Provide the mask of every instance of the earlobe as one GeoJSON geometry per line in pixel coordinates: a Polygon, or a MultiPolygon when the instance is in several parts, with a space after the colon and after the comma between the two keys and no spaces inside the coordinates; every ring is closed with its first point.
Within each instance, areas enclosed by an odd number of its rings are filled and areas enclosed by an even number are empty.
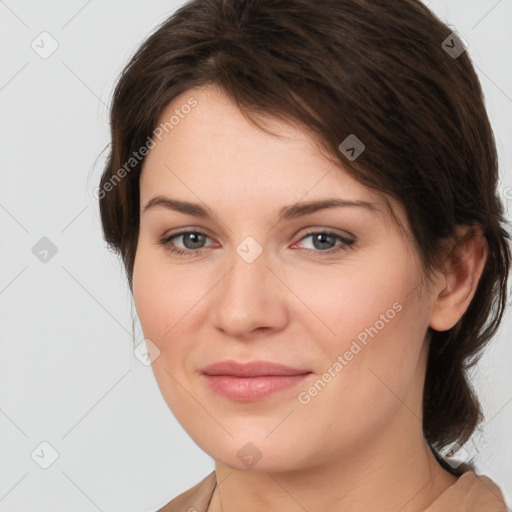
{"type": "Polygon", "coordinates": [[[445,260],[439,275],[439,284],[432,292],[433,304],[429,324],[432,329],[439,331],[444,331],[453,327],[460,319],[468,307],[476,291],[478,283],[484,269],[488,253],[487,241],[480,230],[466,226],[462,229],[459,228],[457,242],[445,260]]]}

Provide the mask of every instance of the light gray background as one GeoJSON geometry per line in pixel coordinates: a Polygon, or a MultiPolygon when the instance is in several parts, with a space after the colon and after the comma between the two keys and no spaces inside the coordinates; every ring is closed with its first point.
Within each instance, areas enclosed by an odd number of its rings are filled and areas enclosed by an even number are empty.
{"type": "MultiPolygon", "coordinates": [[[[93,194],[105,161],[108,132],[108,107],[115,79],[134,51],[154,27],[183,3],[178,1],[75,0],[59,1],[0,0],[0,185],[0,512],[26,512],[153,511],[212,471],[214,462],[192,442],[169,410],[160,393],[150,367],[143,366],[132,354],[131,323],[133,307],[120,262],[107,249],[102,239],[97,202],[93,194]],[[30,46],[45,30],[59,43],[56,51],[44,60],[30,46]],[[42,237],[48,237],[59,251],[44,264],[31,250],[42,237]],[[58,453],[58,459],[47,469],[42,469],[31,456],[42,463],[51,451],[39,445],[46,440],[58,453]]],[[[427,4],[465,38],[482,83],[501,161],[501,191],[507,203],[512,203],[511,143],[512,127],[512,0],[433,0],[427,4]]],[[[475,372],[475,385],[482,399],[487,420],[482,431],[465,447],[470,455],[477,454],[479,472],[487,474],[502,487],[510,503],[512,496],[512,370],[511,315],[508,311],[499,335],[475,372]]],[[[136,322],[137,341],[144,339],[136,322]]]]}

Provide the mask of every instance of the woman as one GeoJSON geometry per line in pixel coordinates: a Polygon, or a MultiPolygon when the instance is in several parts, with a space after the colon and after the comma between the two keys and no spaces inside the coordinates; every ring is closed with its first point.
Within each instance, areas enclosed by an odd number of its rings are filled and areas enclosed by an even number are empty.
{"type": "Polygon", "coordinates": [[[125,69],[117,85],[111,111],[112,148],[98,191],[105,239],[122,257],[156,378],[169,408],[196,443],[216,461],[213,473],[160,509],[219,512],[274,510],[505,511],[506,507],[500,488],[467,461],[446,459],[440,453],[464,444],[483,418],[466,373],[498,328],[505,306],[510,253],[502,206],[496,192],[498,173],[496,150],[479,83],[462,40],[417,0],[336,0],[193,0],[179,9],[147,39],[125,69]]]}

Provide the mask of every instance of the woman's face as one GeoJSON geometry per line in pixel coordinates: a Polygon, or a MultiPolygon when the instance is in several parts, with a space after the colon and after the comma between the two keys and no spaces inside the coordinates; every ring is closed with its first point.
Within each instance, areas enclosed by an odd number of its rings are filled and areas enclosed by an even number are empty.
{"type": "MultiPolygon", "coordinates": [[[[421,402],[426,351],[424,342],[432,301],[422,288],[423,279],[418,258],[403,239],[381,199],[322,154],[307,133],[275,120],[266,125],[284,137],[269,135],[249,123],[233,103],[214,88],[188,91],[175,99],[160,118],[163,123],[176,116],[146,157],[140,183],[140,231],[133,275],[134,299],[144,334],[159,350],[152,364],[159,387],[173,414],[197,444],[216,460],[240,469],[277,470],[305,467],[384,445],[393,449],[392,439],[402,440],[411,432],[421,435],[421,402]],[[268,361],[294,368],[307,375],[284,378],[207,377],[202,371],[207,365],[228,360],[239,362],[268,361]],[[357,202],[361,204],[317,209],[299,206],[325,200],[357,202]],[[197,204],[186,212],[171,206],[170,200],[197,204]],[[156,197],[169,199],[168,206],[161,202],[145,208],[156,197]],[[271,393],[264,392],[275,383],[288,385],[271,393]],[[214,389],[213,384],[226,387],[225,394],[214,389]],[[198,214],[203,208],[209,217],[198,214]]],[[[402,208],[390,201],[406,230],[410,229],[402,208]]]]}

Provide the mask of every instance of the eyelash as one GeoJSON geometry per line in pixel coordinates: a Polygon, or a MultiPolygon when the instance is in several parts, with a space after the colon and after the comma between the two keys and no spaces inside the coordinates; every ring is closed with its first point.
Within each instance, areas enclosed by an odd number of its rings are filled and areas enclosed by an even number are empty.
{"type": "MultiPolygon", "coordinates": [[[[311,249],[305,249],[307,255],[319,256],[336,254],[342,251],[349,250],[355,241],[330,231],[323,231],[308,231],[299,241],[299,242],[312,235],[321,234],[336,238],[342,242],[333,248],[324,251],[311,249]]],[[[207,248],[200,248],[196,250],[190,249],[186,250],[174,247],[171,243],[172,239],[191,233],[204,235],[205,237],[209,238],[207,234],[199,229],[194,229],[196,230],[184,231],[173,234],[160,240],[159,243],[163,246],[171,253],[187,257],[193,257],[204,252],[207,248]]]]}

